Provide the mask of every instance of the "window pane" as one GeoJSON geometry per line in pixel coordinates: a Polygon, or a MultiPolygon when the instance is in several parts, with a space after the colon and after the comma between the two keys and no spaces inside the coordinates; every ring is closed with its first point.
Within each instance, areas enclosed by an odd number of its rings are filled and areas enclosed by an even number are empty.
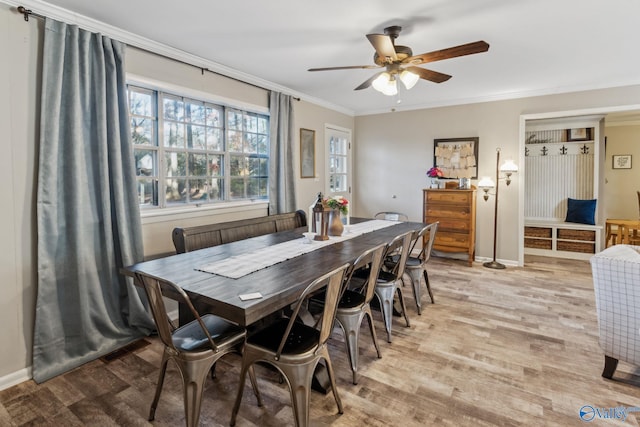
{"type": "Polygon", "coordinates": [[[178,179],[166,179],[165,182],[166,183],[165,190],[165,199],[167,204],[169,205],[181,203],[186,203],[186,179],[182,178],[178,179]]]}
{"type": "Polygon", "coordinates": [[[221,129],[208,127],[206,129],[206,149],[213,151],[223,151],[224,149],[221,129]]]}
{"type": "Polygon", "coordinates": [[[258,125],[257,132],[263,134],[268,134],[269,132],[269,127],[268,120],[264,117],[259,117],[258,120],[258,125]]]}
{"type": "Polygon", "coordinates": [[[184,147],[184,142],[185,136],[184,125],[181,123],[166,121],[164,124],[164,147],[184,147]]]}
{"type": "Polygon", "coordinates": [[[232,131],[227,131],[227,143],[228,151],[233,152],[242,153],[243,151],[242,136],[242,132],[232,131]]]}
{"type": "Polygon", "coordinates": [[[224,175],[223,164],[224,166],[224,156],[220,155],[211,155],[207,158],[209,158],[209,175],[213,176],[217,176],[224,175]]]}
{"type": "Polygon", "coordinates": [[[155,198],[154,196],[156,192],[155,183],[155,179],[151,178],[143,178],[137,180],[137,188],[139,204],[143,206],[151,206],[156,204],[155,198]]]}
{"type": "Polygon", "coordinates": [[[251,176],[262,177],[267,176],[267,164],[266,159],[260,158],[255,158],[251,157],[247,158],[248,166],[248,175],[251,176]]]}
{"type": "Polygon", "coordinates": [[[263,178],[251,178],[247,180],[247,198],[263,198],[267,196],[267,180],[263,178]]]}
{"type": "Polygon", "coordinates": [[[208,196],[210,201],[217,201],[224,200],[224,179],[212,179],[211,184],[208,190],[208,196]]]}
{"type": "Polygon", "coordinates": [[[197,202],[198,201],[206,201],[209,195],[208,192],[209,185],[208,180],[202,179],[188,179],[189,189],[189,200],[197,202]]]}
{"type": "Polygon", "coordinates": [[[265,135],[257,135],[257,153],[265,155],[269,154],[268,151],[269,147],[268,142],[268,137],[265,135]]]}
{"type": "Polygon", "coordinates": [[[165,176],[170,177],[187,176],[186,167],[186,153],[176,152],[165,152],[165,162],[166,166],[165,171],[165,176]]]}
{"type": "Polygon", "coordinates": [[[245,141],[244,152],[247,153],[257,153],[257,134],[245,133],[245,141]]]}
{"type": "Polygon", "coordinates": [[[205,126],[191,125],[186,125],[187,139],[187,147],[202,150],[206,150],[205,135],[205,126]]]}
{"type": "Polygon", "coordinates": [[[130,97],[130,114],[132,115],[145,116],[150,117],[155,116],[154,112],[153,103],[153,93],[148,93],[140,92],[134,89],[130,89],[129,93],[130,97]]]}
{"type": "Polygon", "coordinates": [[[154,145],[153,130],[153,120],[148,118],[138,117],[132,117],[131,122],[131,131],[132,141],[134,145],[154,145]]]}
{"type": "Polygon", "coordinates": [[[257,117],[254,115],[245,114],[244,117],[245,126],[244,130],[247,132],[257,132],[257,117]]]}
{"type": "Polygon", "coordinates": [[[239,199],[246,198],[245,193],[245,180],[242,178],[230,178],[230,199],[239,199]]]}
{"type": "Polygon", "coordinates": [[[149,150],[134,150],[134,154],[136,166],[136,176],[152,176],[156,175],[157,168],[156,165],[156,155],[155,151],[149,150]]]}
{"type": "Polygon", "coordinates": [[[245,171],[244,156],[240,156],[232,155],[230,158],[230,176],[244,176],[246,175],[245,171]]]}
{"type": "Polygon", "coordinates": [[[163,108],[164,113],[163,117],[166,119],[178,121],[184,121],[184,103],[179,99],[171,97],[166,96],[164,97],[163,108]]]}
{"type": "Polygon", "coordinates": [[[185,102],[186,121],[192,123],[205,125],[205,120],[206,114],[204,105],[200,103],[193,103],[187,102],[186,104],[185,102]]]}
{"type": "Polygon", "coordinates": [[[230,109],[227,113],[228,117],[228,121],[227,125],[228,129],[237,130],[242,130],[242,113],[238,112],[231,110],[230,109]]]}
{"type": "Polygon", "coordinates": [[[206,106],[206,125],[209,126],[220,127],[224,127],[221,119],[222,115],[222,108],[216,108],[212,106],[206,106]]]}
{"type": "Polygon", "coordinates": [[[189,176],[207,176],[207,158],[206,154],[189,154],[189,162],[188,166],[189,170],[189,176]]]}

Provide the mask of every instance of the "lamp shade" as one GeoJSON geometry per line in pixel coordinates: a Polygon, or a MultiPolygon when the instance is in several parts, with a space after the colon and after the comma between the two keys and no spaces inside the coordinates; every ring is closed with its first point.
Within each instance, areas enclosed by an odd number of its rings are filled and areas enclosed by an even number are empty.
{"type": "Polygon", "coordinates": [[[420,77],[416,74],[412,72],[405,70],[403,70],[400,74],[400,79],[407,90],[411,89],[418,81],[420,77]]]}
{"type": "Polygon", "coordinates": [[[380,92],[384,92],[383,91],[389,81],[390,77],[391,77],[389,73],[387,72],[382,72],[374,81],[373,79],[372,85],[374,89],[380,92]]]}
{"type": "Polygon", "coordinates": [[[495,187],[495,184],[493,180],[489,177],[484,176],[478,183],[478,187],[481,188],[491,188],[495,187]]]}
{"type": "Polygon", "coordinates": [[[518,167],[514,162],[513,160],[509,159],[504,162],[500,168],[500,171],[506,173],[514,173],[518,171],[518,167]]]}

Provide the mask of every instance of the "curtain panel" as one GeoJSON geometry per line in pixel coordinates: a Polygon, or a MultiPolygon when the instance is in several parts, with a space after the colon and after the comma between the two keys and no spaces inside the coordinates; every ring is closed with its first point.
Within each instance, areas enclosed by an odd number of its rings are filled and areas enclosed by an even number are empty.
{"type": "Polygon", "coordinates": [[[38,253],[38,287],[34,336],[33,377],[39,383],[112,351],[150,333],[155,328],[146,308],[146,298],[141,290],[119,273],[119,268],[143,260],[141,225],[135,187],[135,168],[130,134],[124,70],[124,43],[47,18],[45,24],[42,83],[40,141],[37,199],[38,253]]]}
{"type": "Polygon", "coordinates": [[[294,144],[294,130],[293,101],[292,97],[275,91],[270,91],[270,159],[269,182],[269,214],[275,214],[295,211],[296,207],[294,179],[294,164],[293,160],[294,144]]]}

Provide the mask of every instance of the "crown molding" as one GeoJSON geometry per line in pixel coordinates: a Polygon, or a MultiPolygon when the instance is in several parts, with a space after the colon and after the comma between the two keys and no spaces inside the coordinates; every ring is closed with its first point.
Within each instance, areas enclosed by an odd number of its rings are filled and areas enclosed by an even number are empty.
{"type": "Polygon", "coordinates": [[[146,50],[153,53],[211,71],[218,74],[269,90],[281,92],[293,96],[310,103],[351,116],[355,115],[353,110],[340,106],[258,77],[166,45],[94,19],[42,1],[30,0],[17,1],[13,0],[0,0],[0,3],[4,3],[14,7],[23,6],[38,14],[70,24],[75,25],[89,31],[102,34],[131,46],[146,50]]]}

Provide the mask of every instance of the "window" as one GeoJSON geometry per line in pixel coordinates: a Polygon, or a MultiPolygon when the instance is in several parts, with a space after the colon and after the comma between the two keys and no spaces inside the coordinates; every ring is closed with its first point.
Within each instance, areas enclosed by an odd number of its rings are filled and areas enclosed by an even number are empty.
{"type": "Polygon", "coordinates": [[[169,207],[247,199],[268,199],[269,117],[263,114],[254,113],[140,87],[129,85],[128,89],[131,123],[131,131],[134,148],[139,199],[141,206],[169,207]]]}

